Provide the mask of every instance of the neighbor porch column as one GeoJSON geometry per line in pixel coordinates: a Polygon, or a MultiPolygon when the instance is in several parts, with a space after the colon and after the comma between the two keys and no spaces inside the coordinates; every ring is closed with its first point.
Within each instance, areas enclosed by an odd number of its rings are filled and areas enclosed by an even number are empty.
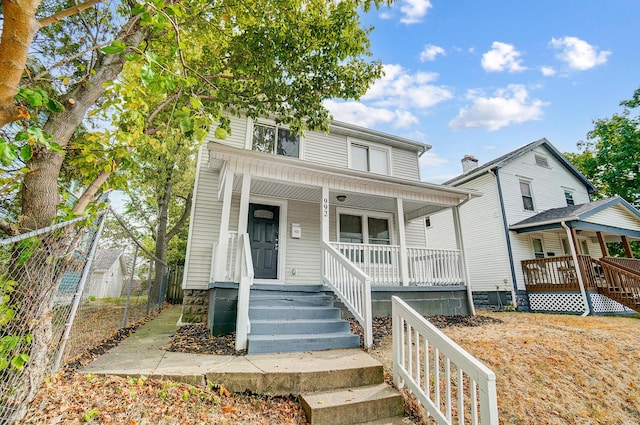
{"type": "Polygon", "coordinates": [[[632,249],[631,248],[628,238],[626,236],[622,235],[621,238],[624,248],[627,258],[634,258],[632,249]]]}
{"type": "Polygon", "coordinates": [[[398,227],[400,251],[399,253],[400,271],[400,284],[403,286],[409,286],[409,273],[407,249],[405,226],[405,219],[403,201],[401,198],[396,198],[396,203],[398,227]]]}
{"type": "MultiPolygon", "coordinates": [[[[251,181],[251,175],[244,174],[242,177],[242,186],[241,191],[238,224],[238,241],[236,253],[236,259],[241,259],[241,250],[244,248],[240,242],[244,237],[248,230],[248,220],[249,204],[251,181]]],[[[239,282],[241,265],[240,261],[236,261],[235,273],[235,277],[239,282]]]]}
{"type": "MultiPolygon", "coordinates": [[[[473,300],[473,296],[466,257],[463,240],[460,217],[459,206],[454,206],[452,209],[456,242],[456,246],[460,253],[460,270],[466,286],[467,291],[469,311],[471,315],[475,315],[475,308],[473,300]]],[[[515,304],[515,299],[511,301],[515,304]]]]}
{"type": "Polygon", "coordinates": [[[330,211],[329,206],[329,188],[323,185],[322,190],[322,195],[320,212],[321,216],[321,240],[329,244],[329,215],[330,211]]]}
{"type": "Polygon", "coordinates": [[[234,178],[234,173],[230,171],[227,171],[224,181],[224,187],[222,191],[222,208],[220,218],[220,222],[218,248],[215,254],[215,260],[214,277],[215,281],[225,281],[227,277],[226,274],[226,268],[228,253],[229,231],[229,225],[231,206],[232,191],[234,178]]]}
{"type": "Polygon", "coordinates": [[[602,257],[609,257],[608,247],[607,246],[604,237],[601,232],[596,232],[596,233],[600,247],[602,253],[602,257]]]}

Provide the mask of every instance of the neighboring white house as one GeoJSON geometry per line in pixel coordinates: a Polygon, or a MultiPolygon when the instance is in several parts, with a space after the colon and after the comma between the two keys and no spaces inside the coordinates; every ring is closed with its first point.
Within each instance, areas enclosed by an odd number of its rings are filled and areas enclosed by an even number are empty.
{"type": "Polygon", "coordinates": [[[231,134],[224,140],[216,140],[212,134],[199,153],[183,285],[185,292],[182,321],[187,322],[204,322],[209,292],[219,284],[236,284],[251,271],[257,283],[286,285],[323,284],[335,290],[348,273],[361,284],[370,283],[374,303],[377,291],[402,291],[406,299],[416,296],[412,288],[431,295],[433,302],[424,301],[425,314],[469,314],[472,310],[467,284],[462,237],[454,228],[455,242],[445,250],[437,246],[427,249],[424,217],[442,210],[456,210],[460,204],[480,194],[475,191],[427,183],[420,181],[419,158],[430,146],[403,138],[343,123],[333,122],[327,134],[309,131],[300,137],[271,121],[231,117],[231,134]],[[245,272],[243,243],[249,240],[252,263],[245,272]]]}
{"type": "MultiPolygon", "coordinates": [[[[575,264],[581,261],[583,274],[592,269],[598,272],[598,282],[602,276],[602,265],[592,264],[590,260],[608,256],[605,243],[623,241],[630,258],[629,240],[640,239],[640,212],[619,197],[590,202],[590,196],[596,188],[546,139],[539,139],[480,166],[472,155],[462,159],[463,174],[444,183],[453,187],[479,190],[483,197],[471,200],[460,208],[461,223],[474,299],[476,306],[492,306],[510,304],[515,296],[516,304],[525,308],[531,303],[533,310],[572,311],[585,311],[589,302],[592,312],[603,312],[592,306],[602,304],[601,294],[585,294],[597,286],[590,273],[582,279],[581,273],[576,273],[575,264]],[[584,280],[581,293],[577,295],[568,287],[584,280]],[[543,282],[550,285],[545,296],[536,293],[543,282]]],[[[444,211],[427,217],[427,246],[447,247],[454,243],[451,231],[454,222],[450,212],[444,211]]],[[[619,304],[612,311],[625,310],[619,304]]]]}
{"type": "Polygon", "coordinates": [[[126,265],[124,251],[117,249],[97,249],[92,263],[90,273],[83,294],[86,297],[92,296],[96,298],[116,298],[121,296],[124,287],[127,280],[127,267],[126,265]]]}

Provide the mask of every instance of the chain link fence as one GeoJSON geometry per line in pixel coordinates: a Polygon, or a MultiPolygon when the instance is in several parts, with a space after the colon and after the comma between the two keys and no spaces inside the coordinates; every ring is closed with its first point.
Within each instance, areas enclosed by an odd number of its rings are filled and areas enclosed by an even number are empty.
{"type": "Polygon", "coordinates": [[[175,287],[179,278],[164,264],[144,253],[132,238],[120,243],[118,248],[100,243],[100,234],[108,213],[104,213],[93,223],[86,225],[86,219],[77,219],[15,237],[0,240],[0,424],[12,424],[24,406],[25,393],[38,391],[32,384],[41,382],[33,376],[44,377],[112,337],[119,331],[158,311],[164,303],[171,281],[175,287]]]}

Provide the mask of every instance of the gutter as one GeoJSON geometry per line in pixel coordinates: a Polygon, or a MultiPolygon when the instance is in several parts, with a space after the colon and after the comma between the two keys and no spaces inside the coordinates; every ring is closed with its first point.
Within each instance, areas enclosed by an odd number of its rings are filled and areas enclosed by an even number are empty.
{"type": "MultiPolygon", "coordinates": [[[[517,293],[518,289],[517,284],[517,280],[513,256],[513,252],[511,243],[509,230],[509,226],[507,222],[506,213],[504,205],[504,200],[502,192],[500,180],[497,167],[494,172],[492,169],[487,171],[495,176],[498,192],[502,218],[504,230],[510,269],[511,273],[512,283],[514,293],[517,293]]],[[[517,308],[517,303],[515,297],[512,301],[515,307],[517,308]]]]}
{"type": "Polygon", "coordinates": [[[573,236],[569,227],[567,226],[565,220],[560,223],[565,230],[567,234],[568,240],[570,245],[571,253],[573,259],[581,294],[583,299],[584,306],[585,312],[580,316],[584,317],[590,314],[590,309],[588,301],[582,275],[582,271],[579,266],[576,248],[574,244],[573,236]]]}

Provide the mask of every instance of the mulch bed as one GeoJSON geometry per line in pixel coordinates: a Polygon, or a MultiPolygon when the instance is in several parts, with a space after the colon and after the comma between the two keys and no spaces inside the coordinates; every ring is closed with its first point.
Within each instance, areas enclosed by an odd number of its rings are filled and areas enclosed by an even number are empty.
{"type": "MultiPolygon", "coordinates": [[[[205,325],[187,325],[179,328],[170,341],[164,348],[168,351],[201,354],[230,355],[236,356],[245,355],[246,351],[236,351],[234,347],[235,341],[235,335],[212,336],[205,325]]],[[[501,323],[501,320],[485,316],[434,316],[427,319],[438,328],[443,328],[455,326],[460,327],[467,327],[480,326],[492,323],[501,323]]],[[[390,316],[374,318],[372,323],[374,344],[373,348],[377,348],[385,337],[392,334],[392,321],[390,316]]],[[[354,319],[350,319],[351,332],[360,336],[362,346],[363,334],[362,327],[354,319]]]]}

